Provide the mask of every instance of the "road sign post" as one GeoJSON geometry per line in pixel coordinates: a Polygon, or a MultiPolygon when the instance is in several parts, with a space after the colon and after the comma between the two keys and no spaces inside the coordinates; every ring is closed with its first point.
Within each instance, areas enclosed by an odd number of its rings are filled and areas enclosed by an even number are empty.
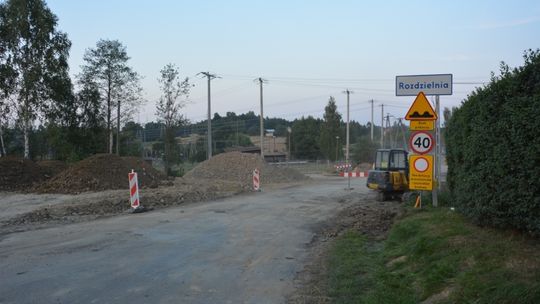
{"type": "MultiPolygon", "coordinates": [[[[410,75],[396,76],[396,96],[417,96],[414,102],[406,116],[406,119],[411,121],[410,127],[412,131],[431,131],[435,129],[435,149],[434,170],[436,186],[432,188],[433,204],[436,208],[438,204],[438,191],[441,186],[440,180],[441,178],[441,151],[442,147],[441,143],[440,124],[440,106],[439,95],[453,95],[453,74],[432,74],[430,75],[410,75]],[[435,96],[435,111],[431,106],[425,95],[430,95],[435,96]]],[[[414,143],[417,139],[410,138],[413,144],[410,144],[412,150],[417,153],[414,143]]],[[[420,151],[424,151],[422,139],[420,139],[418,149],[420,151]]],[[[423,136],[414,132],[413,136],[423,136]]],[[[427,144],[428,139],[425,139],[427,144]]]]}
{"type": "MultiPolygon", "coordinates": [[[[412,133],[409,139],[409,147],[415,154],[411,154],[409,160],[410,167],[409,178],[409,189],[414,190],[433,191],[433,178],[434,172],[433,159],[433,155],[425,155],[431,152],[436,144],[432,134],[426,131],[417,131],[412,133]]],[[[417,96],[405,116],[406,119],[416,123],[414,128],[429,129],[433,129],[434,122],[438,117],[438,115],[431,105],[423,92],[419,92],[417,96]]],[[[436,193],[434,196],[434,206],[436,206],[436,193]]]]}

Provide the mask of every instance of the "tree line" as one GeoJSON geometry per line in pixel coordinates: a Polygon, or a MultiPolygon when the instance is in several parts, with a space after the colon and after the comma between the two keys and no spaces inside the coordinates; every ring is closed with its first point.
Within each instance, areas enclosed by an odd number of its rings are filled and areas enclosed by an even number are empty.
{"type": "MultiPolygon", "coordinates": [[[[98,152],[121,154],[121,127],[131,120],[137,107],[144,103],[140,81],[141,77],[130,65],[126,47],[118,40],[101,40],[85,51],[80,73],[72,80],[69,75],[68,61],[71,44],[67,34],[58,30],[58,19],[42,0],[8,0],[0,4],[0,155],[7,155],[13,135],[7,127],[12,126],[22,132],[22,156],[30,159],[33,150],[40,150],[44,141],[52,158],[76,160],[98,152]]],[[[172,130],[185,120],[180,113],[191,88],[188,78],[180,79],[178,67],[169,63],[162,69],[158,80],[162,93],[157,105],[156,112],[160,122],[165,125],[166,135],[165,145],[168,150],[172,130]]]]}
{"type": "MultiPolygon", "coordinates": [[[[0,157],[9,153],[20,153],[26,158],[40,156],[63,160],[75,161],[96,153],[113,153],[124,155],[141,153],[136,144],[136,130],[160,127],[159,137],[167,169],[170,162],[178,161],[179,150],[176,139],[185,130],[201,135],[202,142],[206,131],[206,121],[190,124],[181,111],[189,97],[192,86],[188,77],[181,77],[179,69],[175,64],[168,64],[161,69],[158,81],[161,91],[161,95],[156,107],[157,121],[141,126],[132,121],[136,109],[146,101],[142,98],[141,75],[131,67],[127,47],[117,40],[98,40],[95,46],[87,48],[84,54],[80,73],[70,79],[68,61],[71,44],[67,34],[58,30],[58,19],[43,0],[8,0],[0,4],[0,157]]],[[[323,119],[304,117],[290,121],[280,118],[265,118],[265,129],[275,129],[275,136],[288,136],[291,129],[289,145],[294,158],[340,160],[345,141],[344,124],[341,116],[337,111],[334,98],[330,97],[323,119]]],[[[259,117],[253,112],[238,115],[230,111],[224,117],[217,114],[212,118],[214,144],[218,153],[233,145],[248,146],[252,144],[247,136],[259,134],[259,117]]],[[[363,142],[362,147],[374,145],[365,139],[369,128],[353,121],[351,127],[351,144],[363,142]]],[[[202,153],[193,160],[203,160],[202,153]]],[[[204,143],[198,143],[203,151],[204,143]]]]}

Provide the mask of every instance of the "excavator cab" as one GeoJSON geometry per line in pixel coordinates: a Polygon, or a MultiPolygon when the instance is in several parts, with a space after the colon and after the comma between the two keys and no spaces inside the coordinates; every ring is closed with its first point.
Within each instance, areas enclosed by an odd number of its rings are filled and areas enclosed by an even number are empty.
{"type": "Polygon", "coordinates": [[[382,201],[392,198],[400,197],[406,191],[408,191],[408,175],[409,171],[408,160],[408,151],[401,149],[379,149],[376,153],[374,168],[369,171],[367,183],[368,188],[378,191],[378,199],[382,201]]]}

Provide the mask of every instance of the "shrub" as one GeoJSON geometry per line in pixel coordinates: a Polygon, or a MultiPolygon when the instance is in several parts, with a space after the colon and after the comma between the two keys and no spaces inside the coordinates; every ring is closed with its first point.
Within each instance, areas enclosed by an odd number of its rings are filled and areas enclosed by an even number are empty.
{"type": "Polygon", "coordinates": [[[497,77],[493,75],[490,83],[472,93],[452,115],[447,123],[446,133],[449,188],[458,210],[475,220],[479,224],[500,227],[514,227],[540,235],[540,73],[540,50],[529,50],[524,53],[525,65],[511,70],[506,64],[501,63],[501,75],[497,77]]]}

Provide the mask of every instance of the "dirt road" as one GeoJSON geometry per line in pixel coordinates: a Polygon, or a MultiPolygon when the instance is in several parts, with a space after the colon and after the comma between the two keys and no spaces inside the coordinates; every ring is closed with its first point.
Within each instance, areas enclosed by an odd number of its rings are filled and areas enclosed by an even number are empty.
{"type": "Polygon", "coordinates": [[[163,209],[141,214],[124,215],[93,221],[4,235],[0,242],[0,303],[282,303],[293,290],[293,278],[303,269],[309,254],[308,245],[323,222],[352,204],[361,204],[368,192],[364,178],[351,179],[354,190],[345,192],[346,180],[342,178],[318,178],[309,184],[242,195],[221,200],[163,209]]]}

